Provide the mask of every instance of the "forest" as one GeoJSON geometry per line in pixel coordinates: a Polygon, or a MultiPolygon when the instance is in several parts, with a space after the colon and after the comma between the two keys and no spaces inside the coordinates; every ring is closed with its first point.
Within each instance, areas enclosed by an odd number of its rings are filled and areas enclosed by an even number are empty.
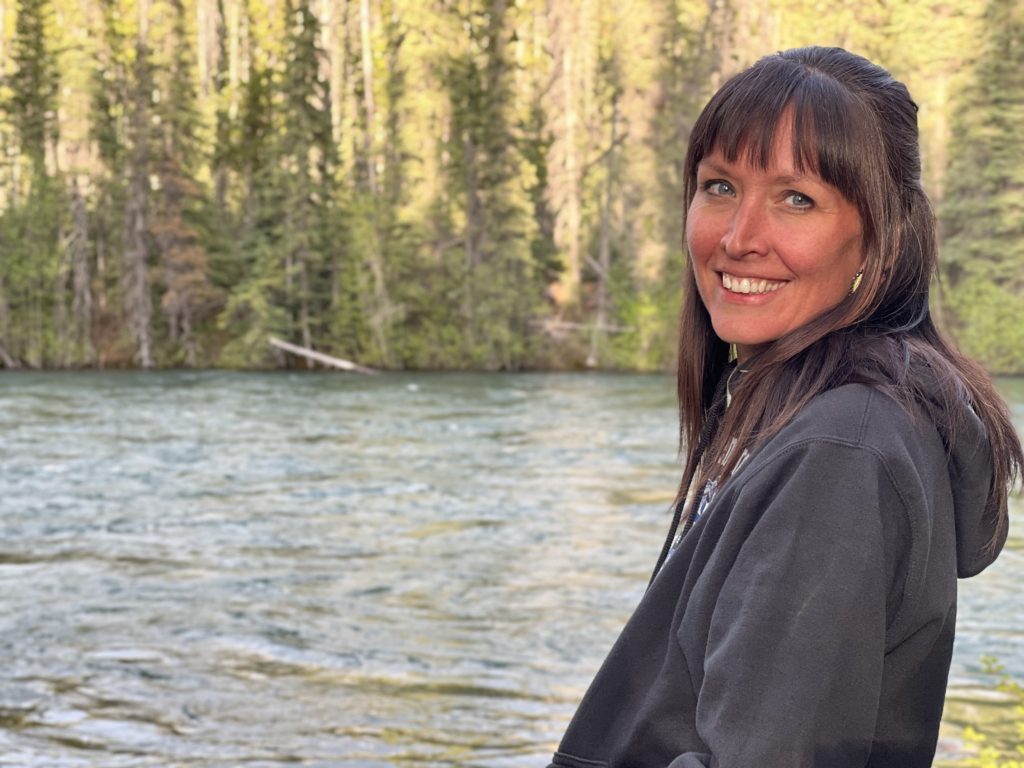
{"type": "Polygon", "coordinates": [[[997,373],[1024,374],[1024,2],[1002,0],[409,0],[0,0],[0,368],[265,368],[306,365],[268,342],[274,338],[378,368],[515,370],[556,368],[667,369],[672,363],[681,271],[682,165],[688,131],[707,98],[729,75],[768,52],[804,44],[837,44],[880,62],[908,85],[919,104],[926,186],[939,214],[942,268],[932,312],[963,349],[997,373]]]}

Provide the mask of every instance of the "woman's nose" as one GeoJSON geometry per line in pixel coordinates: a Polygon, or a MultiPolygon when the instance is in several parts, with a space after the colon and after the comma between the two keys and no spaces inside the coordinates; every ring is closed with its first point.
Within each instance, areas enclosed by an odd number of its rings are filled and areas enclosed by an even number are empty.
{"type": "Polygon", "coordinates": [[[755,199],[748,198],[741,201],[735,209],[722,238],[722,244],[727,256],[731,258],[742,258],[748,255],[764,255],[767,247],[767,232],[763,206],[755,199]]]}

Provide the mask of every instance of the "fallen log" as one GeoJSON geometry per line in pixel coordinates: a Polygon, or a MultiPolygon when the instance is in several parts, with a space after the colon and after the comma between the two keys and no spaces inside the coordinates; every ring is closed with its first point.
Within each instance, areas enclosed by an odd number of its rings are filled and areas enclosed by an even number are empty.
{"type": "Polygon", "coordinates": [[[344,370],[366,374],[376,374],[378,371],[341,358],[335,357],[287,342],[271,336],[267,341],[274,347],[286,352],[300,356],[328,366],[344,370]]]}

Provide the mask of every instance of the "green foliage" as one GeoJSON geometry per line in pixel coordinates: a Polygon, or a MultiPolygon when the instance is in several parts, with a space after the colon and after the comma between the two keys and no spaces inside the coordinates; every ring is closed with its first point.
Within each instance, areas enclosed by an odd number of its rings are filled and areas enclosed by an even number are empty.
{"type": "Polygon", "coordinates": [[[991,734],[986,734],[971,726],[966,727],[963,732],[963,738],[966,745],[973,748],[977,753],[961,763],[964,768],[1024,768],[1024,686],[1007,675],[1003,667],[992,657],[983,657],[984,672],[1000,677],[995,689],[1008,699],[1013,713],[1014,734],[1010,734],[1010,742],[1016,746],[999,745],[991,734]]]}
{"type": "Polygon", "coordinates": [[[210,282],[208,248],[212,239],[206,231],[210,213],[210,203],[196,173],[203,151],[199,141],[200,116],[194,79],[194,54],[190,44],[186,10],[181,0],[166,0],[165,13],[160,17],[166,26],[153,31],[161,43],[156,65],[158,99],[152,108],[157,121],[153,133],[154,168],[158,181],[157,189],[151,191],[152,215],[149,231],[159,256],[160,278],[158,289],[167,337],[161,345],[164,357],[172,364],[194,366],[205,361],[200,341],[204,326],[210,323],[223,302],[221,292],[210,282]]]}
{"type": "Polygon", "coordinates": [[[991,271],[971,269],[958,277],[954,288],[945,292],[948,305],[955,313],[957,326],[956,339],[963,348],[993,371],[1011,373],[1018,370],[1024,353],[1024,305],[1020,292],[1006,286],[1004,282],[993,276],[991,271]]]}
{"type": "Polygon", "coordinates": [[[309,346],[330,340],[332,306],[340,295],[337,281],[343,272],[340,225],[342,219],[337,208],[334,171],[338,158],[332,135],[329,84],[322,76],[321,28],[309,2],[288,0],[284,7],[286,37],[281,70],[262,70],[252,62],[236,144],[222,154],[248,180],[241,225],[243,247],[236,256],[232,270],[240,279],[232,288],[220,326],[238,337],[225,348],[222,363],[229,365],[266,365],[273,360],[266,338],[277,336],[309,346]]]}
{"type": "Polygon", "coordinates": [[[510,369],[591,365],[646,369],[671,367],[684,257],[681,244],[683,160],[688,131],[707,97],[725,78],[766,51],[813,42],[844,45],[876,58],[909,83],[919,102],[929,190],[941,201],[945,287],[942,314],[965,348],[996,371],[1021,371],[1024,358],[1024,96],[1021,7],[1014,0],[824,4],[812,0],[644,1],[458,0],[435,5],[409,0],[86,0],[22,0],[7,25],[0,87],[0,365],[295,365],[266,343],[271,335],[379,367],[510,369]]]}
{"type": "Polygon", "coordinates": [[[451,158],[446,167],[447,188],[452,192],[447,212],[448,228],[461,242],[462,264],[448,262],[459,284],[457,309],[449,323],[461,331],[462,366],[509,370],[523,367],[529,357],[530,325],[540,306],[541,284],[530,246],[536,225],[530,214],[528,163],[517,143],[518,138],[509,119],[512,73],[507,46],[511,34],[508,16],[502,2],[481,3],[460,17],[468,36],[464,50],[449,55],[443,62],[451,119],[450,139],[442,149],[451,158]]]}
{"type": "Polygon", "coordinates": [[[57,105],[59,82],[55,58],[51,49],[47,28],[52,21],[52,10],[49,0],[21,0],[12,47],[11,59],[14,68],[8,80],[10,94],[5,105],[5,112],[14,124],[21,151],[31,162],[31,171],[35,181],[46,175],[46,151],[56,140],[58,132],[57,105]]]}
{"type": "Polygon", "coordinates": [[[1016,0],[989,0],[984,19],[985,36],[971,78],[961,93],[954,121],[946,200],[942,210],[944,239],[942,252],[947,289],[944,296],[952,317],[952,326],[963,348],[996,372],[1020,372],[1024,353],[1024,212],[1024,77],[1024,10],[1016,0]]]}
{"type": "Polygon", "coordinates": [[[62,218],[67,206],[57,182],[44,176],[35,180],[22,204],[8,209],[0,219],[0,301],[0,344],[15,360],[32,367],[59,364],[65,351],[64,328],[57,323],[65,306],[62,282],[66,280],[60,256],[59,237],[62,218]]]}
{"type": "Polygon", "coordinates": [[[66,334],[67,274],[60,247],[61,230],[68,207],[63,197],[62,180],[53,167],[52,155],[58,137],[57,106],[59,79],[48,31],[52,23],[52,9],[48,0],[23,0],[17,19],[11,54],[13,69],[5,84],[4,113],[13,125],[17,151],[10,153],[13,171],[7,192],[8,206],[0,214],[0,344],[5,362],[35,366],[65,364],[70,344],[66,334]]]}

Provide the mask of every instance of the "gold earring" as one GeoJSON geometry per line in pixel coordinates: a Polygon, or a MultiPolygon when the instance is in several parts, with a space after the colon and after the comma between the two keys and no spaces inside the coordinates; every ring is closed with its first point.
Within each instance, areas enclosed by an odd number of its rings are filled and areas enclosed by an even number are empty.
{"type": "Polygon", "coordinates": [[[849,293],[851,295],[855,294],[859,288],[862,280],[863,274],[863,269],[857,271],[853,278],[851,282],[849,293]]]}

